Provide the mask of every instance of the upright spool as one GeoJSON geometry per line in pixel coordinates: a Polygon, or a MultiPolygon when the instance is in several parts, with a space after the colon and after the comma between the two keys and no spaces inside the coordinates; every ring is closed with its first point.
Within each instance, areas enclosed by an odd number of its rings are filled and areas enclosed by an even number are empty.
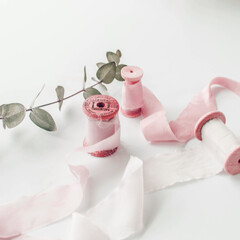
{"type": "Polygon", "coordinates": [[[219,160],[223,162],[225,171],[230,174],[233,175],[240,173],[240,141],[225,125],[225,118],[224,114],[218,111],[214,111],[207,114],[200,119],[196,125],[195,130],[195,135],[197,139],[205,141],[206,144],[212,151],[216,150],[219,160]]]}
{"type": "MultiPolygon", "coordinates": [[[[84,140],[83,146],[90,146],[95,144],[111,136],[115,133],[117,124],[119,124],[118,116],[119,106],[117,100],[110,96],[104,95],[93,95],[85,100],[83,104],[83,112],[86,114],[88,122],[87,123],[87,132],[86,136],[84,140]]],[[[101,151],[90,152],[91,155],[98,157],[106,157],[113,154],[117,150],[117,146],[113,149],[109,149],[101,151]]]]}
{"type": "Polygon", "coordinates": [[[124,116],[133,118],[137,117],[142,114],[141,113],[141,108],[143,105],[143,101],[142,96],[143,96],[142,92],[142,88],[141,79],[143,75],[143,72],[141,68],[134,66],[127,66],[123,68],[122,67],[121,74],[122,76],[125,81],[123,86],[122,103],[121,111],[124,116]]]}

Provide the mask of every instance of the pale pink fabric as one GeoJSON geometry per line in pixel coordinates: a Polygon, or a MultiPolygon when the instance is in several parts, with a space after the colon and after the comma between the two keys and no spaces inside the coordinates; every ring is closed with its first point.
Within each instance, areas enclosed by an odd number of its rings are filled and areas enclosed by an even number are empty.
{"type": "Polygon", "coordinates": [[[186,142],[194,137],[194,128],[200,117],[207,113],[216,109],[216,101],[211,89],[212,85],[219,85],[232,91],[238,95],[240,95],[240,83],[234,81],[223,77],[217,77],[211,81],[207,87],[206,87],[192,99],[188,106],[185,108],[176,120],[169,122],[166,116],[165,110],[160,102],[152,93],[152,92],[145,87],[141,88],[142,85],[139,83],[130,85],[128,84],[124,84],[123,95],[123,109],[131,109],[141,107],[143,119],[141,122],[141,128],[144,135],[147,140],[153,142],[167,142],[169,141],[186,142]]]}
{"type": "Polygon", "coordinates": [[[113,149],[119,146],[120,142],[120,124],[118,115],[117,114],[114,118],[109,121],[99,121],[91,119],[88,119],[88,133],[86,137],[87,141],[91,143],[90,145],[84,147],[84,150],[89,153],[99,151],[101,151],[113,149]]]}
{"type": "MultiPolygon", "coordinates": [[[[26,196],[7,204],[0,205],[0,240],[6,239],[25,240],[39,240],[36,238],[25,235],[25,233],[52,223],[62,219],[74,212],[80,205],[82,200],[84,188],[87,182],[89,174],[88,170],[83,166],[74,165],[68,164],[70,170],[77,179],[77,181],[71,184],[60,186],[47,192],[32,196],[26,196]]],[[[108,131],[108,135],[100,139],[100,141],[95,141],[94,144],[86,147],[81,147],[68,154],[67,159],[69,159],[72,154],[77,151],[81,151],[92,152],[113,149],[119,146],[120,142],[120,125],[118,115],[112,121],[106,122],[96,122],[93,124],[101,124],[95,127],[101,133],[102,128],[107,128],[108,130],[110,125],[110,131],[108,131]]],[[[99,137],[99,132],[97,136],[99,137]]]]}
{"type": "MultiPolygon", "coordinates": [[[[117,191],[113,193],[107,198],[84,216],[74,216],[76,226],[71,239],[76,240],[85,239],[83,240],[92,239],[99,230],[99,239],[122,239],[127,237],[139,230],[142,225],[142,194],[143,196],[142,164],[140,160],[132,159],[129,164],[122,181],[117,191]],[[117,210],[114,221],[109,218],[109,224],[102,226],[102,217],[117,210]],[[129,218],[122,218],[120,223],[117,219],[124,211],[129,218]],[[118,209],[118,202],[122,202],[121,206],[126,206],[129,208],[118,209]],[[89,226],[88,232],[83,229],[83,226],[89,226]],[[114,231],[109,227],[114,225],[114,231]],[[76,230],[78,225],[82,230],[76,230]],[[125,201],[126,194],[128,201],[125,201]],[[127,220],[126,224],[123,219],[127,220]]],[[[58,187],[51,191],[30,197],[23,197],[16,201],[0,206],[0,240],[17,238],[23,240],[34,239],[24,235],[24,234],[32,230],[48,224],[52,223],[65,217],[77,209],[81,202],[83,194],[83,190],[88,177],[88,170],[82,166],[74,166],[70,165],[70,169],[78,179],[76,183],[58,187]]],[[[143,102],[142,111],[143,118],[141,125],[144,135],[148,141],[174,141],[185,142],[192,138],[194,133],[194,128],[197,121],[203,114],[216,109],[216,103],[210,87],[214,84],[220,85],[240,95],[240,84],[229,79],[220,77],[212,80],[210,84],[197,95],[175,121],[169,123],[166,117],[164,109],[158,100],[147,88],[143,88],[143,93],[141,96],[141,90],[135,97],[142,98],[143,102]]],[[[108,142],[115,138],[113,143],[117,144],[117,139],[120,133],[119,128],[114,134],[105,140],[103,146],[99,141],[97,148],[99,150],[104,150],[108,142]]],[[[221,171],[222,166],[214,167],[214,173],[210,167],[208,175],[204,174],[200,173],[198,177],[208,176],[221,171]]],[[[158,188],[166,186],[169,181],[163,186],[162,182],[160,187],[152,179],[149,183],[151,187],[158,188]]],[[[189,176],[183,181],[191,179],[192,168],[189,168],[189,176]]],[[[156,178],[161,177],[159,171],[155,174],[156,178]]],[[[144,174],[150,173],[151,177],[153,172],[145,170],[144,174]]],[[[159,161],[153,161],[154,164],[159,164],[159,161]]],[[[137,103],[141,104],[141,100],[137,99],[137,103]]],[[[180,172],[179,171],[174,172],[174,176],[180,172]]],[[[145,181],[145,188],[150,191],[147,186],[145,181]]],[[[135,106],[133,101],[130,106],[135,106]]],[[[194,164],[195,169],[197,164],[194,164]]]]}
{"type": "Polygon", "coordinates": [[[84,186],[85,186],[89,175],[88,171],[85,167],[81,166],[76,166],[70,165],[70,169],[75,176],[79,180],[71,184],[60,186],[50,191],[42,193],[37,195],[31,196],[25,196],[17,200],[10,203],[6,204],[0,206],[0,239],[12,239],[19,236],[21,240],[34,239],[28,236],[24,236],[23,234],[35,229],[45,226],[49,224],[57,221],[67,216],[77,209],[81,203],[83,195],[84,186]]]}
{"type": "Polygon", "coordinates": [[[73,213],[73,220],[71,232],[69,240],[103,240],[124,239],[140,231],[143,226],[143,206],[144,194],[143,171],[143,162],[135,157],[132,156],[126,168],[121,181],[117,188],[104,199],[95,206],[89,210],[84,215],[77,213],[73,213]]]}
{"type": "Polygon", "coordinates": [[[140,108],[142,108],[144,104],[143,93],[143,89],[141,81],[138,82],[133,84],[128,84],[126,81],[122,90],[123,99],[122,97],[122,109],[130,111],[140,108]]]}

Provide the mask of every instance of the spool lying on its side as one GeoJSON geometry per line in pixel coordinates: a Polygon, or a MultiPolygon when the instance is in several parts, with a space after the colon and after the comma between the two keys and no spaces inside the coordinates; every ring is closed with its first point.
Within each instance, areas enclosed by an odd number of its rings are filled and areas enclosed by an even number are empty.
{"type": "Polygon", "coordinates": [[[214,111],[207,114],[200,119],[196,125],[195,130],[195,134],[196,138],[205,142],[208,147],[210,151],[216,150],[218,157],[219,161],[223,161],[225,171],[230,174],[233,175],[240,173],[240,141],[225,125],[225,118],[224,114],[218,111],[214,111]]]}
{"type": "MultiPolygon", "coordinates": [[[[84,147],[93,145],[113,135],[116,131],[119,124],[118,113],[119,109],[119,105],[116,99],[110,96],[104,95],[93,95],[85,100],[83,104],[83,112],[86,114],[88,122],[87,123],[87,133],[83,143],[84,147]]],[[[90,152],[91,155],[98,157],[106,157],[114,153],[117,149],[117,147],[112,149],[108,149],[101,151],[90,152]]]]}
{"type": "Polygon", "coordinates": [[[141,79],[143,75],[143,71],[139,67],[131,66],[127,66],[123,68],[122,67],[121,74],[124,80],[125,79],[124,85],[122,91],[122,104],[121,111],[124,116],[133,118],[138,116],[141,115],[141,108],[143,105],[143,93],[142,88],[141,79]]]}

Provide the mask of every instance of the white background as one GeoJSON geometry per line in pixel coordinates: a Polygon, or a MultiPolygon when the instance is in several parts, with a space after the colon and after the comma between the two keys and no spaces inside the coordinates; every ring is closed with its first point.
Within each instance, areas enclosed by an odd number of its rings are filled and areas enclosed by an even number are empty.
{"type": "MultiPolygon", "coordinates": [[[[66,96],[82,88],[83,66],[87,65],[88,77],[94,76],[97,69],[94,63],[105,61],[105,52],[121,49],[123,54],[122,63],[139,66],[144,70],[143,83],[152,90],[165,106],[169,120],[175,119],[193,96],[205,86],[213,77],[224,76],[240,81],[240,2],[236,0],[188,0],[144,1],[140,0],[116,1],[45,0],[39,1],[27,0],[0,0],[0,103],[21,102],[27,107],[45,82],[45,90],[37,101],[38,105],[55,99],[55,86],[62,85],[66,88],[66,96]]],[[[208,240],[239,239],[240,191],[240,176],[230,176],[224,173],[215,177],[174,186],[145,197],[145,229],[133,239],[196,240],[208,240]]],[[[26,117],[25,121],[14,130],[0,130],[0,202],[4,203],[25,194],[37,193],[60,181],[64,182],[67,170],[64,155],[75,147],[81,145],[85,130],[85,118],[81,109],[83,99],[80,95],[65,102],[61,114],[55,105],[44,109],[52,113],[59,131],[53,133],[49,133],[38,128],[26,117]]],[[[97,159],[84,155],[79,161],[91,164],[91,178],[84,202],[80,210],[84,211],[95,204],[110,192],[117,185],[127,163],[130,154],[140,157],[146,157],[159,152],[168,152],[182,146],[178,144],[148,144],[139,130],[139,119],[127,119],[120,116],[122,128],[122,143],[118,151],[114,156],[104,159],[97,159]]],[[[239,109],[240,101],[238,97],[225,90],[217,94],[218,107],[226,114],[228,127],[240,138],[240,114],[239,109]]],[[[34,232],[31,235],[67,239],[71,221],[70,217],[65,220],[34,232]]],[[[120,100],[122,84],[116,82],[109,87],[109,93],[120,100]]]]}

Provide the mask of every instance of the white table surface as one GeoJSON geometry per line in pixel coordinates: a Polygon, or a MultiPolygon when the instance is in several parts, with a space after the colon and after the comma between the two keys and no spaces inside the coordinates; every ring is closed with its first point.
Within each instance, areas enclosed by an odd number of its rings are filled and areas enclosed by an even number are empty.
{"type": "MultiPolygon", "coordinates": [[[[82,88],[83,66],[87,65],[88,77],[94,76],[97,69],[94,63],[105,61],[105,52],[121,49],[123,54],[122,63],[139,66],[144,69],[143,83],[151,89],[165,106],[169,120],[175,119],[193,96],[205,86],[213,77],[224,76],[240,81],[240,0],[180,0],[148,1],[138,0],[110,1],[44,0],[40,1],[24,0],[0,0],[0,103],[21,102],[27,107],[45,82],[45,90],[37,101],[38,105],[55,99],[55,86],[62,85],[66,88],[66,96],[82,88]]],[[[211,178],[177,185],[155,193],[146,195],[144,212],[145,226],[144,230],[132,239],[142,240],[156,239],[173,240],[212,240],[239,239],[240,197],[240,176],[231,176],[224,173],[211,178]]],[[[10,201],[24,194],[31,194],[46,190],[49,185],[54,185],[57,180],[65,181],[64,176],[67,168],[63,155],[75,147],[81,145],[85,130],[85,118],[81,109],[83,97],[79,96],[65,102],[61,113],[55,106],[44,108],[53,115],[58,127],[58,132],[49,133],[34,126],[27,116],[25,121],[15,129],[7,130],[0,129],[1,138],[0,155],[0,203],[10,201]]],[[[141,158],[157,153],[170,151],[182,146],[178,144],[148,144],[139,129],[139,119],[127,119],[120,115],[122,130],[121,146],[116,154],[106,159],[98,159],[86,156],[79,160],[91,164],[91,177],[85,199],[81,208],[83,212],[105,197],[119,182],[130,155],[135,155],[141,158]]],[[[220,110],[226,114],[228,127],[240,138],[240,99],[229,91],[223,90],[217,94],[217,102],[220,110]]],[[[71,216],[64,220],[31,233],[35,236],[56,237],[66,240],[71,222],[71,216]]],[[[121,100],[121,83],[116,82],[109,87],[109,93],[121,100]]]]}

